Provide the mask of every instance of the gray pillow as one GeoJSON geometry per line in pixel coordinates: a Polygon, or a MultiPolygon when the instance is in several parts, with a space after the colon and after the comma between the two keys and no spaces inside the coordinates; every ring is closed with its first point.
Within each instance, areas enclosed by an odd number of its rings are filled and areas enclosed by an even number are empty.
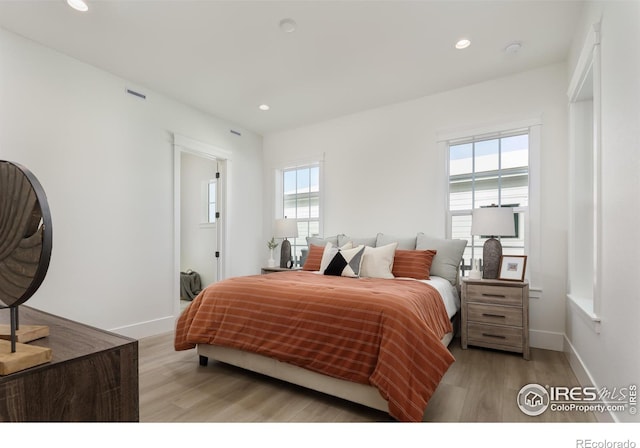
{"type": "Polygon", "coordinates": [[[376,237],[364,238],[353,238],[343,234],[339,234],[338,237],[338,246],[341,247],[350,241],[352,242],[354,247],[359,245],[363,245],[372,247],[376,247],[376,237]]]}
{"type": "Polygon", "coordinates": [[[381,233],[377,233],[376,247],[384,246],[396,242],[398,242],[397,249],[406,250],[415,250],[417,238],[415,237],[404,238],[400,238],[388,235],[381,233]]]}
{"type": "Polygon", "coordinates": [[[464,250],[467,244],[467,240],[461,239],[441,239],[428,236],[421,232],[417,234],[416,250],[436,250],[437,252],[433,259],[430,271],[430,275],[437,276],[447,279],[453,286],[457,286],[458,280],[458,273],[464,250]]]}
{"type": "Polygon", "coordinates": [[[324,238],[316,237],[306,237],[307,244],[310,245],[325,247],[328,242],[330,242],[335,245],[338,245],[338,237],[336,234],[336,236],[324,238]]]}

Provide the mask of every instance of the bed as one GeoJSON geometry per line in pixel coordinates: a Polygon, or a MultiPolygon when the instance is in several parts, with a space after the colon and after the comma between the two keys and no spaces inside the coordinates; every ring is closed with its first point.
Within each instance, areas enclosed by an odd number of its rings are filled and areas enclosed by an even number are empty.
{"type": "MultiPolygon", "coordinates": [[[[428,402],[454,358],[446,347],[454,335],[454,324],[460,304],[457,288],[451,280],[434,275],[427,276],[428,280],[402,276],[372,277],[350,272],[346,275],[323,275],[327,266],[324,259],[323,269],[230,278],[206,287],[192,302],[178,319],[174,344],[176,350],[197,349],[201,365],[213,359],[326,393],[386,412],[399,421],[421,421],[428,402]]],[[[344,245],[338,252],[346,258],[362,246],[347,250],[344,245]]],[[[348,259],[344,271],[349,270],[348,259]]]]}

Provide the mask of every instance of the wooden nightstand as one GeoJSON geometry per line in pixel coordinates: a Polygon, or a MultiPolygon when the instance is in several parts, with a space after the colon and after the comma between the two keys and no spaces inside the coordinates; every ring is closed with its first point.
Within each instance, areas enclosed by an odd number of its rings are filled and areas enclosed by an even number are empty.
{"type": "Polygon", "coordinates": [[[277,272],[290,271],[298,271],[302,269],[301,267],[286,268],[282,268],[278,266],[274,267],[262,267],[261,270],[261,274],[265,274],[277,272]]]}
{"type": "Polygon", "coordinates": [[[522,353],[524,358],[528,360],[530,356],[528,310],[529,287],[528,282],[522,282],[480,279],[480,280],[462,279],[462,297],[461,301],[462,321],[462,329],[461,340],[463,350],[471,345],[522,353]]]}

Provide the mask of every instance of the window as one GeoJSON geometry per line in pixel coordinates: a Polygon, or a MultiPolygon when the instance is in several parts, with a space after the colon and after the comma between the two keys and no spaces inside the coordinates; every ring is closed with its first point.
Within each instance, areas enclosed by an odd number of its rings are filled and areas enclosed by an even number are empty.
{"type": "Polygon", "coordinates": [[[448,198],[449,236],[455,239],[466,239],[468,243],[463,256],[464,269],[468,270],[473,259],[482,258],[482,249],[486,238],[471,235],[472,209],[495,205],[513,208],[516,231],[516,237],[501,237],[504,255],[523,255],[525,251],[525,227],[529,204],[529,130],[520,130],[482,138],[472,138],[448,142],[449,187],[448,198]]]}
{"type": "Polygon", "coordinates": [[[320,164],[315,164],[282,170],[282,216],[291,219],[296,219],[298,227],[298,237],[290,240],[292,253],[295,265],[301,265],[302,251],[307,249],[306,236],[320,236],[320,164]]]}
{"type": "Polygon", "coordinates": [[[207,195],[207,214],[208,218],[207,223],[216,223],[216,194],[217,183],[215,179],[213,179],[208,182],[207,195]]]}

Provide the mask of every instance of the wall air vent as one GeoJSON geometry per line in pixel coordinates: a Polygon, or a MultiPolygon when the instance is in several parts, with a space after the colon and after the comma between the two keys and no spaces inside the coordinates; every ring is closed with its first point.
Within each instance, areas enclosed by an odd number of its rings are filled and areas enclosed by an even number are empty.
{"type": "Polygon", "coordinates": [[[127,88],[126,91],[129,94],[138,97],[142,99],[146,99],[146,95],[143,94],[132,90],[127,88]]]}

